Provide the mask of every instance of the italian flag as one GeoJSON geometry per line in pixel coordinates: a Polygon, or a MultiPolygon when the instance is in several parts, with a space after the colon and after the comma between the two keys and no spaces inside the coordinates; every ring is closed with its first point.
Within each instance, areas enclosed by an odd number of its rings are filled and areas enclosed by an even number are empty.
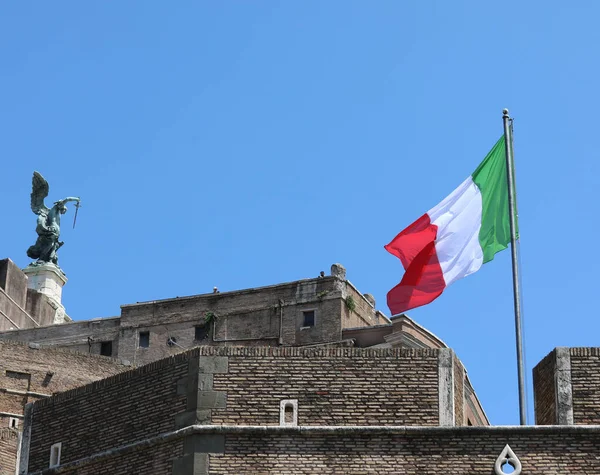
{"type": "Polygon", "coordinates": [[[479,270],[483,264],[492,260],[497,252],[507,248],[510,238],[507,174],[505,156],[505,140],[503,135],[475,171],[441,202],[397,235],[384,249],[401,259],[405,273],[400,283],[387,294],[388,305],[393,315],[430,303],[442,293],[450,284],[479,270]]]}

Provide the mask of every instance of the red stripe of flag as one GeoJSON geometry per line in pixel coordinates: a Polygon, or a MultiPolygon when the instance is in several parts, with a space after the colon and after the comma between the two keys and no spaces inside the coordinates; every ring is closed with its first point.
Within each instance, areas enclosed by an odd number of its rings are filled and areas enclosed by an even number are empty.
{"type": "Polygon", "coordinates": [[[442,293],[446,285],[436,252],[435,243],[437,232],[437,226],[431,223],[429,215],[425,214],[397,235],[388,245],[384,246],[386,250],[400,259],[405,269],[405,273],[400,283],[387,293],[387,302],[393,316],[411,309],[430,303],[442,293]]]}

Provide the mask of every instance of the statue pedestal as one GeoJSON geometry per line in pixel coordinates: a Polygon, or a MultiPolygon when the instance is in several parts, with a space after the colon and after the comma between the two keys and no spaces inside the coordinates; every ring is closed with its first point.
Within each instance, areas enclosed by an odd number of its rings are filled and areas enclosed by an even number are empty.
{"type": "Polygon", "coordinates": [[[71,320],[67,315],[64,307],[61,302],[62,296],[62,287],[67,283],[67,278],[60,268],[55,265],[50,263],[39,265],[29,265],[22,271],[28,276],[28,288],[35,290],[47,296],[50,302],[55,309],[54,324],[64,323],[71,320]]]}

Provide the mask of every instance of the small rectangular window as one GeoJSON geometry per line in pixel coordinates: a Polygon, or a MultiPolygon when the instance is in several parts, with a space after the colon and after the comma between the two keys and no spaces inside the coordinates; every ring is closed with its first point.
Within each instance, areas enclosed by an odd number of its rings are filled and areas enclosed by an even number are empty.
{"type": "Polygon", "coordinates": [[[29,379],[31,375],[29,373],[14,371],[6,370],[6,377],[18,379],[29,379]]]}
{"type": "Polygon", "coordinates": [[[51,446],[50,453],[50,462],[49,466],[50,468],[55,467],[60,465],[61,449],[61,443],[56,443],[51,446]]]}
{"type": "Polygon", "coordinates": [[[204,324],[203,325],[199,325],[195,326],[195,331],[194,340],[198,341],[202,341],[203,340],[207,337],[208,333],[208,325],[204,324]]]}
{"type": "Polygon", "coordinates": [[[112,356],[112,341],[107,341],[109,342],[101,342],[100,350],[100,354],[104,356],[112,356]]]}
{"type": "Polygon", "coordinates": [[[139,333],[139,345],[137,345],[141,348],[145,348],[149,347],[150,343],[150,334],[148,331],[144,331],[139,333]]]}
{"type": "Polygon", "coordinates": [[[298,426],[298,400],[281,400],[280,403],[280,426],[298,426]]]}
{"type": "Polygon", "coordinates": [[[309,311],[304,311],[303,314],[303,327],[313,327],[315,324],[315,313],[314,309],[309,311]]]}
{"type": "Polygon", "coordinates": [[[17,429],[19,425],[19,421],[17,418],[11,417],[9,419],[9,427],[15,429],[17,429]]]}

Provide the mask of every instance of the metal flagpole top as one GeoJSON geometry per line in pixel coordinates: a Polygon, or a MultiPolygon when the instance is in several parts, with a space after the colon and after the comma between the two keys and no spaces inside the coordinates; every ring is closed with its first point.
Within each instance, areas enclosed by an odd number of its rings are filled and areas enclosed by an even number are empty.
{"type": "Polygon", "coordinates": [[[503,112],[503,117],[509,117],[509,110],[506,108],[504,108],[502,112],[503,112]]]}

